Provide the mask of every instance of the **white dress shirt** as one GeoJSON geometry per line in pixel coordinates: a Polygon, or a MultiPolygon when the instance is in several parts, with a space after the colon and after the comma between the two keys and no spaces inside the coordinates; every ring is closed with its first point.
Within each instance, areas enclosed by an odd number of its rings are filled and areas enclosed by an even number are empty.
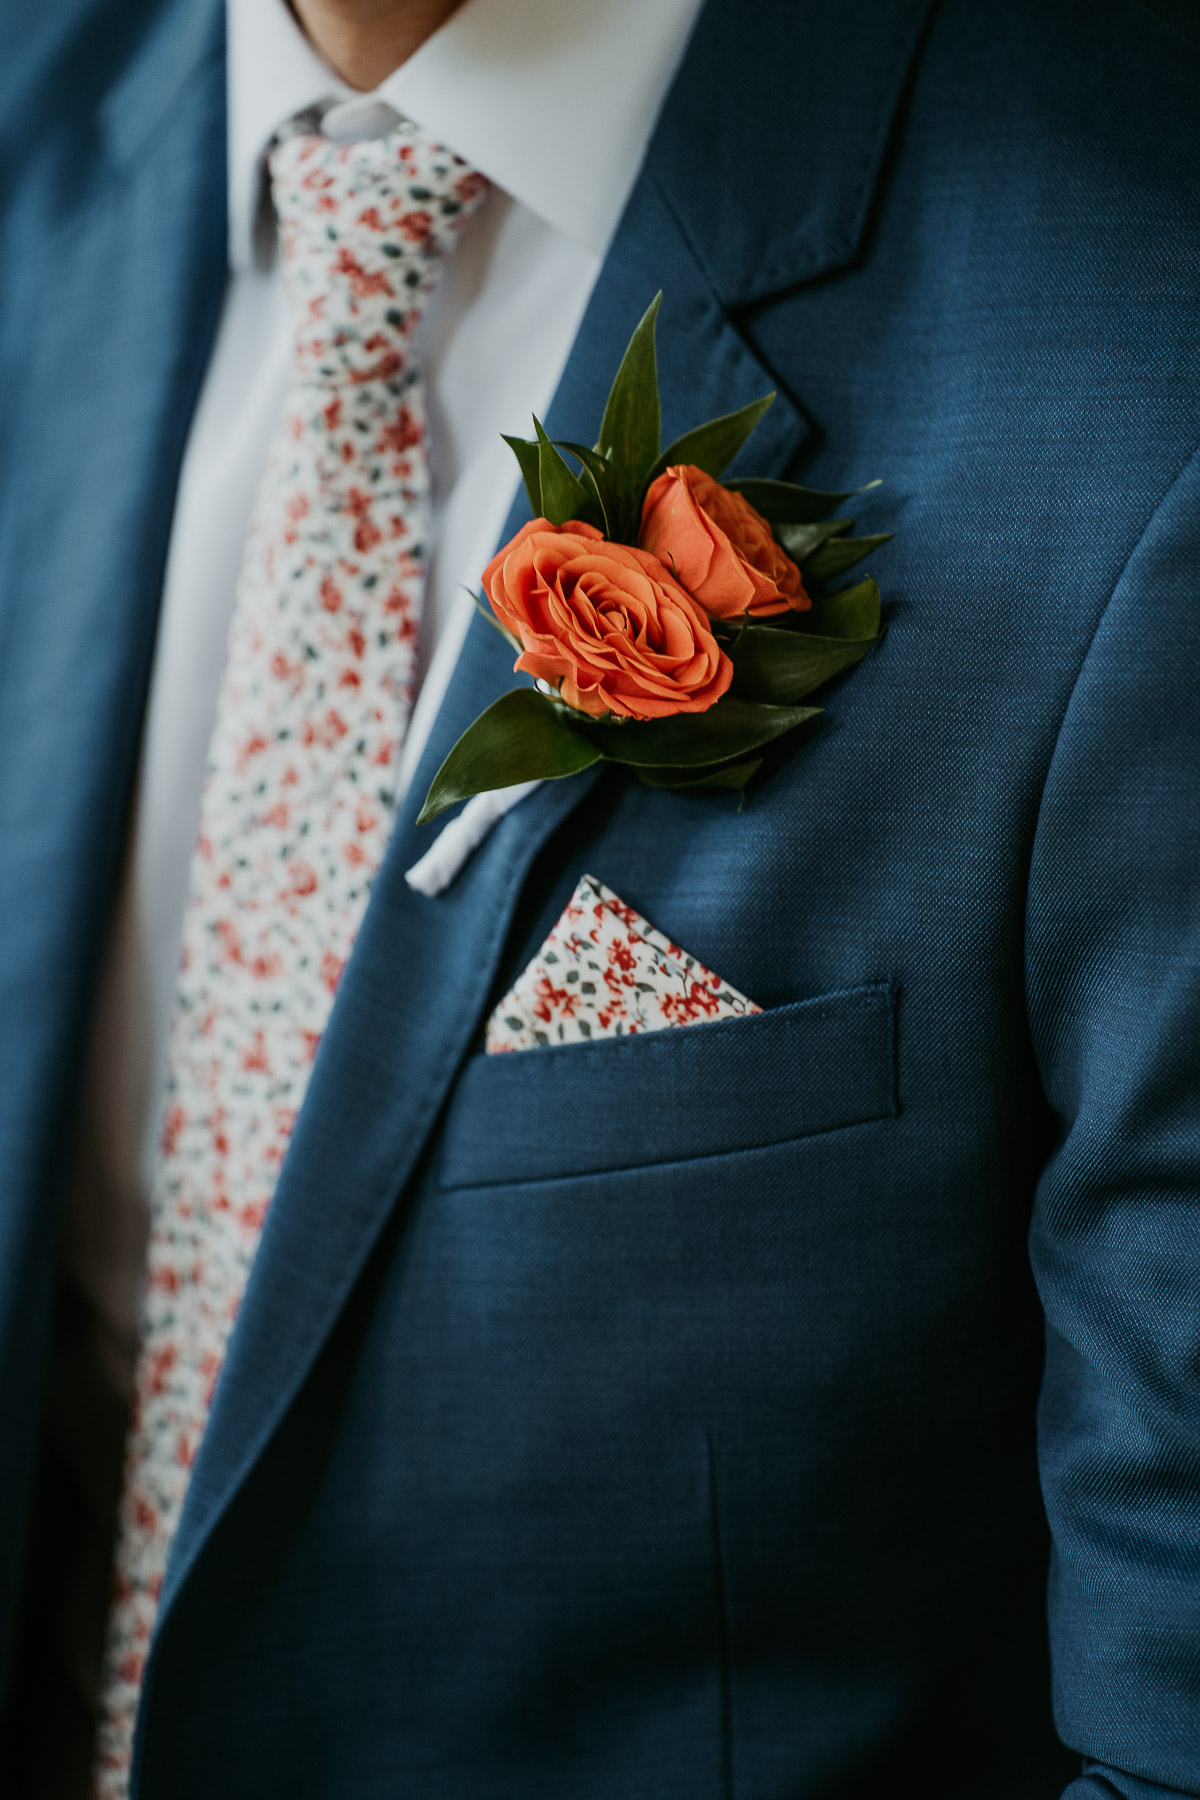
{"type": "Polygon", "coordinates": [[[272,135],[290,116],[324,98],[340,101],[339,135],[369,135],[369,113],[379,99],[413,119],[490,178],[495,190],[466,232],[437,289],[422,328],[433,477],[434,522],[421,647],[422,681],[398,776],[403,793],[449,681],[473,608],[468,594],[492,553],[516,490],[518,471],[500,433],[531,434],[530,415],[547,409],[701,0],[469,0],[372,96],[355,96],[317,56],[282,0],[229,0],[229,280],[221,323],[185,453],[172,531],[129,854],[100,996],[65,1243],[66,1273],[94,1317],[106,1386],[124,1392],[130,1379],[161,1089],[190,859],[235,587],[252,500],[288,383],[293,339],[264,190],[264,155],[272,135]]]}

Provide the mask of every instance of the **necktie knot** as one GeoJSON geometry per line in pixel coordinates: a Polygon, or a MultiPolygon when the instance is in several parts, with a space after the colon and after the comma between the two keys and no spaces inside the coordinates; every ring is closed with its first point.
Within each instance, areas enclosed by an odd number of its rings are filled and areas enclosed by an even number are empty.
{"type": "Polygon", "coordinates": [[[297,369],[306,378],[327,386],[356,385],[380,380],[404,384],[412,336],[456,237],[488,192],[487,180],[411,122],[402,118],[387,136],[340,144],[313,132],[300,132],[278,141],[268,158],[273,200],[279,222],[281,260],[296,319],[297,369]]]}

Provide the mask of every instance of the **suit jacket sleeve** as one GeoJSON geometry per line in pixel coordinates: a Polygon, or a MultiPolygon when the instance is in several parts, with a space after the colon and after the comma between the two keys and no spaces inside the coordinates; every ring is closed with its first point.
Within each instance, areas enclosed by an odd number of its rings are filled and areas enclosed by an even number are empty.
{"type": "Polygon", "coordinates": [[[1146,1800],[1173,1792],[1200,1793],[1200,451],[1184,468],[1150,520],[1101,618],[1066,713],[1044,792],[1031,861],[1027,939],[1028,1013],[1045,1091],[1061,1122],[1057,1145],[1039,1184],[1030,1249],[1047,1322],[1047,1361],[1039,1424],[1042,1479],[1053,1539],[1049,1605],[1056,1724],[1064,1741],[1087,1759],[1068,1800],[1146,1800]]]}

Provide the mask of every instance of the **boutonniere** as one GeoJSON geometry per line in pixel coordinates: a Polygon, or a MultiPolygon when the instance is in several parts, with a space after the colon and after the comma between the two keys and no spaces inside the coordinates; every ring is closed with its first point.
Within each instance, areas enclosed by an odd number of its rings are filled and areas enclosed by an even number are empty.
{"type": "Polygon", "coordinates": [[[534,517],[489,562],[476,603],[516,651],[514,670],[532,678],[488,706],[452,747],[429,787],[419,823],[472,795],[573,775],[601,761],[617,763],[653,787],[744,791],[777,760],[773,750],[822,709],[806,702],[821,686],[862,659],[880,636],[880,596],[873,579],[836,587],[837,580],[892,534],[855,537],[853,519],[831,515],[848,497],[769,479],[720,480],[772,402],[773,394],[695,428],[662,450],[655,331],[660,294],[633,334],[610,390],[595,446],[550,440],[536,417],[534,439],[506,438],[517,457],[534,517]]]}

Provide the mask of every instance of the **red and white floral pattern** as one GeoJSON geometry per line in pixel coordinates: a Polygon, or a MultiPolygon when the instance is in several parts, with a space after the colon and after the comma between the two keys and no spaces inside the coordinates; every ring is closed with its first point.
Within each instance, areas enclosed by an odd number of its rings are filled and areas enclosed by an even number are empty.
{"type": "Polygon", "coordinates": [[[490,1054],[581,1042],[759,1013],[762,1009],[675,945],[595,878],[585,874],[563,913],[532,962],[490,1015],[485,1034],[485,1051],[490,1054]]]}
{"type": "Polygon", "coordinates": [[[259,493],[239,582],[192,871],[171,1047],[161,1166],[154,1196],[143,1338],[121,1508],[115,1591],[106,1651],[95,1784],[99,1800],[126,1794],[136,1705],[166,1562],[231,1329],[313,1061],[393,823],[395,758],[409,717],[430,525],[430,485],[423,392],[411,337],[454,239],[488,189],[483,178],[406,121],[384,138],[345,146],[299,130],[273,148],[269,167],[298,342],[292,385],[259,493]]]}

